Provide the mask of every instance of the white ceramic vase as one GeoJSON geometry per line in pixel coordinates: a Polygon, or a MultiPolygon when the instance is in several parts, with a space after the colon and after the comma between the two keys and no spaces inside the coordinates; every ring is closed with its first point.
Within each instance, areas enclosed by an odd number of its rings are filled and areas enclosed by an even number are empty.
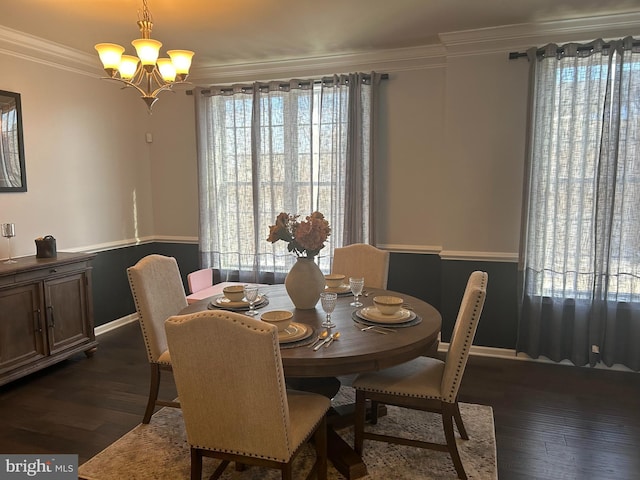
{"type": "Polygon", "coordinates": [[[314,309],[320,297],[325,288],[325,279],[323,274],[313,257],[299,257],[285,278],[285,287],[290,298],[297,309],[314,309]]]}

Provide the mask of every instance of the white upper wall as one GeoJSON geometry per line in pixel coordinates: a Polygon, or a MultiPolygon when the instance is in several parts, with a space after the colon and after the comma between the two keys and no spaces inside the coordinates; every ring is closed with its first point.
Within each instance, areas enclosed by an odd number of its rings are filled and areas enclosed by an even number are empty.
{"type": "MultiPolygon", "coordinates": [[[[0,193],[0,223],[16,223],[16,236],[12,241],[14,257],[35,254],[35,238],[49,234],[56,238],[58,250],[79,250],[150,237],[154,234],[150,171],[150,151],[143,138],[149,121],[144,104],[128,91],[122,91],[112,82],[0,53],[0,69],[3,73],[0,89],[21,93],[25,150],[27,193],[0,193]]],[[[0,259],[8,256],[7,241],[0,240],[0,259]]]]}
{"type": "Polygon", "coordinates": [[[152,114],[150,131],[154,138],[150,145],[151,159],[151,177],[153,197],[153,205],[154,233],[156,237],[196,241],[198,234],[198,193],[194,98],[183,92],[165,92],[160,95],[152,114]]]}
{"type": "Polygon", "coordinates": [[[455,255],[464,252],[475,252],[516,254],[518,250],[521,208],[523,165],[524,167],[528,72],[527,60],[509,60],[506,53],[499,53],[453,57],[447,61],[446,105],[444,119],[444,140],[443,191],[443,213],[445,217],[443,233],[443,255],[455,255]]]}

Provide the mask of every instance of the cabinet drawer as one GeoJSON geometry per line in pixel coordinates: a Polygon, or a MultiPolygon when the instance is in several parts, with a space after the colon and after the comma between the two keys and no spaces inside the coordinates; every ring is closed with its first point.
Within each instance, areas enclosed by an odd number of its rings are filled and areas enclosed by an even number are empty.
{"type": "Polygon", "coordinates": [[[85,271],[88,267],[87,262],[78,262],[80,263],[62,264],[53,264],[44,268],[39,269],[26,272],[20,272],[15,275],[15,283],[22,283],[36,281],[59,275],[65,275],[71,273],[85,271]]]}

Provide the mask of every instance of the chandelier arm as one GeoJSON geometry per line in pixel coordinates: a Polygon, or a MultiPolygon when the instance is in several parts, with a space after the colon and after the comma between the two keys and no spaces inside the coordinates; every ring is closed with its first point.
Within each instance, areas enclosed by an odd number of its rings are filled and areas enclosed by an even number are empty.
{"type": "Polygon", "coordinates": [[[147,94],[147,93],[137,85],[131,81],[116,77],[102,77],[102,79],[109,80],[114,80],[122,83],[126,85],[127,86],[135,88],[143,97],[148,95],[147,94]]]}

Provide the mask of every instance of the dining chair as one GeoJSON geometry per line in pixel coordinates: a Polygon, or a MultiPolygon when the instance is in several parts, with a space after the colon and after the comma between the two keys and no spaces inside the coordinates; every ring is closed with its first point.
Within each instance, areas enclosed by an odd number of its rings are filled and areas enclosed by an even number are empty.
{"type": "Polygon", "coordinates": [[[181,407],[177,401],[158,399],[159,389],[162,371],[171,371],[172,363],[168,348],[164,326],[164,322],[187,306],[187,302],[181,275],[175,258],[153,254],[143,258],[133,266],[127,269],[127,274],[146,348],[148,360],[150,365],[150,380],[149,395],[142,423],[148,424],[156,406],[162,406],[181,407]]]}
{"type": "Polygon", "coordinates": [[[347,282],[349,277],[364,277],[366,286],[373,288],[387,289],[387,285],[389,265],[389,252],[381,250],[369,244],[358,243],[343,247],[335,248],[331,272],[345,274],[347,282]]]}
{"type": "Polygon", "coordinates": [[[191,453],[191,480],[201,479],[203,457],[211,457],[221,460],[211,478],[219,478],[231,461],[243,466],[252,465],[280,469],[282,480],[293,480],[292,462],[305,443],[313,437],[316,459],[307,478],[315,473],[318,479],[327,479],[327,434],[326,413],[331,406],[328,397],[312,393],[286,390],[276,326],[235,312],[219,310],[210,310],[172,317],[164,324],[173,362],[174,376],[181,404],[185,427],[191,453]]]}
{"type": "Polygon", "coordinates": [[[213,270],[210,268],[205,268],[189,273],[187,276],[189,291],[192,294],[205,289],[213,285],[213,270]]]}
{"type": "Polygon", "coordinates": [[[457,447],[453,425],[454,420],[460,436],[465,441],[469,438],[463,423],[458,404],[458,392],[485,300],[488,277],[487,272],[475,271],[470,276],[463,296],[446,357],[444,361],[429,357],[419,357],[409,362],[376,372],[360,374],[353,383],[356,393],[354,448],[358,454],[362,454],[364,440],[368,439],[449,452],[459,478],[463,480],[467,478],[457,447]],[[378,404],[386,404],[411,409],[427,411],[441,414],[446,444],[427,442],[412,438],[401,438],[377,434],[370,431],[365,431],[365,408],[367,399],[371,401],[371,422],[377,423],[378,404]]]}

